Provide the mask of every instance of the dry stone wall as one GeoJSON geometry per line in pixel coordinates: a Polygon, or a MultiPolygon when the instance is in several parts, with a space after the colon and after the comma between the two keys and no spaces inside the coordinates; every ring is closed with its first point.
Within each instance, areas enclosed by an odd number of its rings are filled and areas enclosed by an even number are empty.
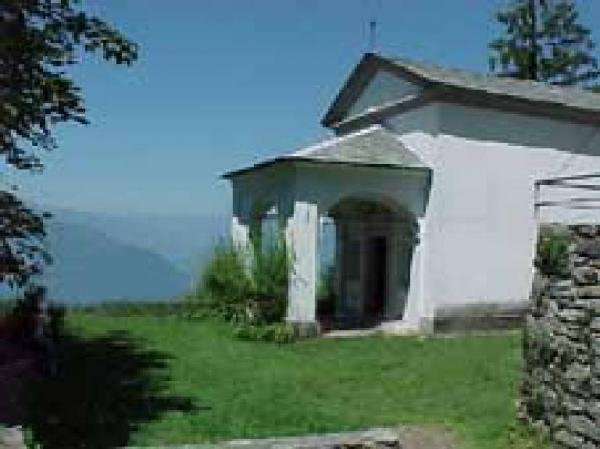
{"type": "Polygon", "coordinates": [[[521,415],[532,424],[547,429],[556,448],[565,449],[600,449],[600,225],[564,226],[561,230],[568,239],[565,273],[548,277],[536,272],[530,310],[526,320],[524,344],[525,372],[521,395],[521,415]]]}

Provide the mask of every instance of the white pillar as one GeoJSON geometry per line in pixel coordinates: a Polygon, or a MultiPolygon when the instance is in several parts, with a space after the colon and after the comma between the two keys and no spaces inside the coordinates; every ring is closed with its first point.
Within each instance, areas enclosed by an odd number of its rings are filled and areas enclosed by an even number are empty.
{"type": "Polygon", "coordinates": [[[408,294],[404,320],[408,326],[418,329],[425,333],[433,333],[434,306],[428,299],[425,290],[425,281],[424,277],[425,269],[425,258],[427,243],[427,237],[426,230],[427,222],[423,219],[418,219],[418,240],[414,248],[413,257],[411,265],[410,280],[410,285],[408,294]]]}
{"type": "Polygon", "coordinates": [[[293,208],[293,212],[288,221],[286,232],[286,237],[291,259],[291,266],[287,318],[288,322],[314,325],[316,317],[317,253],[318,219],[318,205],[300,201],[296,201],[293,208]]]}
{"type": "Polygon", "coordinates": [[[232,243],[235,248],[239,250],[247,250],[249,246],[249,227],[247,224],[243,224],[237,216],[233,214],[232,218],[231,229],[231,233],[232,243]]]}

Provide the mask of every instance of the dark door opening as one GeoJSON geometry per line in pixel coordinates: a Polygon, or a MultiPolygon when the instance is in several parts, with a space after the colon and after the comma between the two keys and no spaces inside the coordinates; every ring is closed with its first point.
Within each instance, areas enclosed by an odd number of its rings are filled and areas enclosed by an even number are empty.
{"type": "Polygon", "coordinates": [[[379,320],[383,318],[387,292],[387,239],[384,237],[373,237],[368,240],[367,247],[367,266],[365,284],[365,318],[369,320],[379,320]]]}

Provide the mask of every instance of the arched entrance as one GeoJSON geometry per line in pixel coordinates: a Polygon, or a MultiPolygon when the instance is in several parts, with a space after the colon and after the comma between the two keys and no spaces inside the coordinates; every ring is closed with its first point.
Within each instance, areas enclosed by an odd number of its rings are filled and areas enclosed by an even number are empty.
{"type": "Polygon", "coordinates": [[[405,310],[410,281],[410,269],[417,233],[417,223],[415,217],[403,208],[383,199],[357,198],[347,198],[340,201],[330,209],[328,215],[333,221],[335,228],[335,249],[333,277],[334,299],[330,298],[327,307],[318,307],[318,318],[325,329],[371,327],[383,321],[402,319],[405,310]]]}

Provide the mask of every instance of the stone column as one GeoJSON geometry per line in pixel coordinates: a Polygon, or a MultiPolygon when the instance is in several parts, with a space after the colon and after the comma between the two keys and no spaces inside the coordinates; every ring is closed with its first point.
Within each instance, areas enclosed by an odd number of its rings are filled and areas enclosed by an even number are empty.
{"type": "Polygon", "coordinates": [[[318,210],[317,205],[301,201],[295,201],[292,214],[288,220],[286,232],[286,238],[291,260],[290,282],[289,287],[287,321],[293,324],[300,334],[313,334],[317,331],[316,320],[316,294],[317,272],[317,258],[318,210]]]}
{"type": "Polygon", "coordinates": [[[249,247],[249,228],[248,224],[242,223],[239,217],[233,214],[231,225],[231,234],[232,242],[235,248],[239,250],[246,251],[249,247]]]}
{"type": "Polygon", "coordinates": [[[231,225],[231,242],[234,248],[243,255],[245,264],[248,269],[252,266],[252,246],[250,240],[250,225],[252,197],[250,192],[246,191],[238,182],[232,182],[233,196],[233,207],[231,225]]]}
{"type": "Polygon", "coordinates": [[[433,320],[434,312],[433,305],[427,299],[424,290],[424,278],[426,238],[425,231],[426,223],[424,219],[418,219],[418,229],[416,233],[410,270],[410,284],[404,318],[406,325],[412,327],[421,332],[427,334],[433,333],[433,320]]]}

